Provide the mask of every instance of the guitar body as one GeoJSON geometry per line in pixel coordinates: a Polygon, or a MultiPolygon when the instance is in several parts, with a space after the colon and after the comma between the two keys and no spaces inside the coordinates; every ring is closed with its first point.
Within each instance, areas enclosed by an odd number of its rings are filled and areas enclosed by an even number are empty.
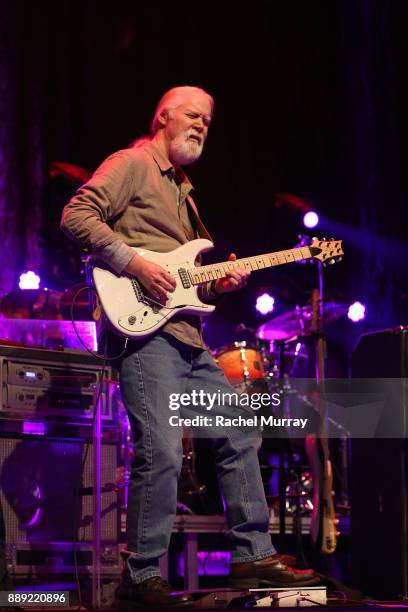
{"type": "Polygon", "coordinates": [[[312,541],[315,547],[325,554],[330,554],[335,551],[337,544],[337,538],[338,534],[337,529],[338,520],[336,517],[333,499],[333,475],[331,461],[326,458],[319,439],[313,435],[306,436],[306,450],[313,476],[313,508],[311,520],[310,533],[312,541]]]}
{"type": "Polygon", "coordinates": [[[198,255],[213,248],[213,244],[209,240],[203,239],[198,239],[189,242],[168,253],[159,253],[138,248],[134,249],[136,253],[161,266],[175,278],[177,285],[175,291],[169,294],[166,303],[160,304],[151,299],[140,284],[135,279],[117,274],[108,268],[97,266],[93,267],[93,281],[105,314],[108,318],[113,329],[118,333],[129,337],[142,339],[154,333],[176,314],[186,314],[207,315],[213,313],[215,306],[202,302],[198,296],[197,287],[187,281],[184,274],[179,270],[187,270],[193,268],[198,255]]]}

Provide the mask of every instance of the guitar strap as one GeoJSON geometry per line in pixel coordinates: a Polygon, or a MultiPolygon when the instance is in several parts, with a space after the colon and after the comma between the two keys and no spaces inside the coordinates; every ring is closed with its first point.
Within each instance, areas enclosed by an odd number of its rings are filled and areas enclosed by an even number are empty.
{"type": "Polygon", "coordinates": [[[187,195],[186,200],[186,204],[190,219],[195,233],[197,237],[207,239],[213,242],[213,240],[200,218],[198,212],[196,205],[193,199],[190,195],[187,195]]]}

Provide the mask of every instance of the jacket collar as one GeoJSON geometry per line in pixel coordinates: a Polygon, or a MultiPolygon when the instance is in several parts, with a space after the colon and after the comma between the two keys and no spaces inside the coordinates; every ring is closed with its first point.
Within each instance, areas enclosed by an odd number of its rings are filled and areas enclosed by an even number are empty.
{"type": "Polygon", "coordinates": [[[184,170],[180,167],[177,172],[174,167],[166,156],[156,146],[151,141],[145,144],[150,151],[152,156],[159,168],[163,176],[165,174],[174,179],[178,178],[177,183],[182,184],[189,187],[189,190],[194,189],[184,170]]]}

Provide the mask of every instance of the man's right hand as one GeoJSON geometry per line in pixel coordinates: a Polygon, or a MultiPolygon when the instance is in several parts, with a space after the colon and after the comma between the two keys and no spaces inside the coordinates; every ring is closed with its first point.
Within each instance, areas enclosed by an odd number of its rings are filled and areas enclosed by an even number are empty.
{"type": "Polygon", "coordinates": [[[174,292],[176,285],[176,280],[164,268],[157,264],[148,260],[137,254],[131,260],[124,269],[124,272],[137,278],[144,286],[154,299],[161,301],[167,301],[167,292],[174,292]]]}

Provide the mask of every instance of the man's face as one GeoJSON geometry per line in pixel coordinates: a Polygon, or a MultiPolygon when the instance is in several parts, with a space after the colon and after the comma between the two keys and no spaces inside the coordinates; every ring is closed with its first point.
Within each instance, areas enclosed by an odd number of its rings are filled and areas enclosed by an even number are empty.
{"type": "Polygon", "coordinates": [[[171,162],[176,165],[186,165],[192,163],[200,157],[207,134],[209,125],[211,121],[211,103],[206,95],[197,94],[186,97],[182,104],[167,112],[166,123],[164,129],[164,136],[168,144],[169,156],[171,162]]]}

